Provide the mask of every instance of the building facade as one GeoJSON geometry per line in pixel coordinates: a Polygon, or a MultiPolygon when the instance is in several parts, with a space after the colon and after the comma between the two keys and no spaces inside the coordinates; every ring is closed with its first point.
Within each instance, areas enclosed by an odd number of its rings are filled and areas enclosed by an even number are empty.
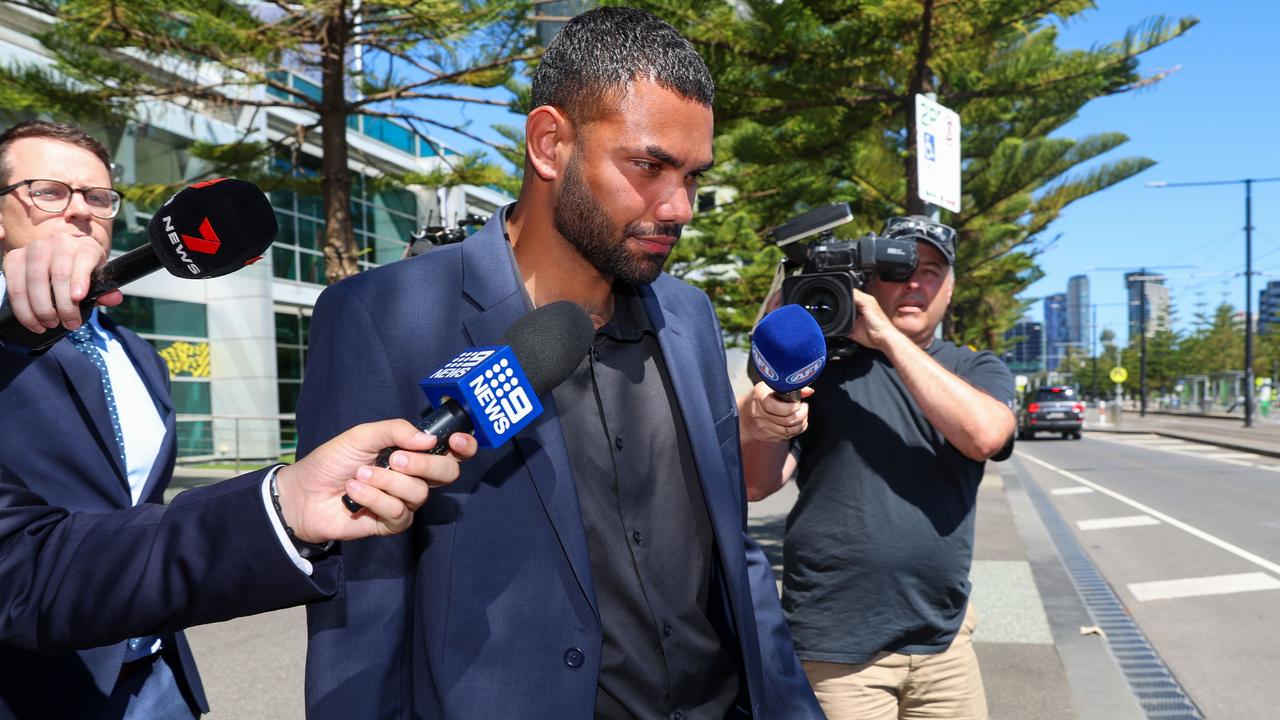
{"type": "Polygon", "coordinates": [[[1164,284],[1164,278],[1142,271],[1125,274],[1128,302],[1128,326],[1129,338],[1131,342],[1143,331],[1148,338],[1160,331],[1165,331],[1171,328],[1169,289],[1164,284]],[[1144,307],[1146,312],[1145,318],[1143,314],[1144,307]]]}
{"type": "Polygon", "coordinates": [[[1073,347],[1084,348],[1089,347],[1092,330],[1090,323],[1090,307],[1091,309],[1089,279],[1087,275],[1077,275],[1069,278],[1067,293],[1067,313],[1066,317],[1068,342],[1072,343],[1073,347]]]}
{"type": "Polygon", "coordinates": [[[1266,286],[1259,291],[1258,304],[1257,329],[1259,333],[1268,333],[1280,326],[1280,281],[1271,280],[1267,282],[1266,286]]]}
{"type": "Polygon", "coordinates": [[[1045,342],[1044,325],[1024,316],[1012,328],[1004,333],[1004,340],[1014,343],[1005,352],[1002,358],[1014,374],[1035,374],[1045,370],[1045,342]]]}
{"type": "MultiPolygon", "coordinates": [[[[225,277],[189,282],[159,271],[127,286],[125,303],[109,312],[153,344],[169,365],[174,403],[178,412],[180,458],[265,459],[290,450],[294,437],[292,418],[303,374],[311,311],[324,285],[324,212],[320,195],[277,190],[269,194],[279,225],[279,236],[263,261],[225,277]]],[[[513,199],[494,188],[476,187],[389,189],[373,182],[387,167],[399,172],[430,173],[455,151],[434,139],[425,140],[401,123],[383,118],[357,117],[348,122],[349,164],[353,177],[351,212],[363,269],[404,258],[412,232],[426,225],[455,224],[470,214],[485,218],[513,199]]],[[[258,112],[203,114],[173,104],[156,102],[140,108],[142,120],[117,127],[89,128],[112,154],[116,184],[183,184],[213,169],[190,152],[195,142],[272,141],[291,136],[297,126],[312,123],[313,117],[288,108],[262,108],[258,112]]],[[[0,62],[50,67],[50,59],[34,35],[49,27],[47,16],[8,4],[0,19],[0,62]]],[[[113,254],[145,244],[150,209],[127,201],[114,222],[113,254]]],[[[294,156],[274,158],[274,169],[300,177],[319,175],[321,147],[308,142],[294,156]]],[[[277,79],[318,98],[319,84],[290,72],[277,79]]],[[[0,127],[32,117],[0,111],[0,127]]],[[[267,88],[247,89],[251,97],[263,97],[267,88]]]]}
{"type": "Polygon", "coordinates": [[[1043,330],[1045,341],[1045,369],[1051,372],[1058,369],[1066,355],[1069,345],[1067,321],[1067,295],[1063,293],[1055,293],[1044,298],[1044,315],[1043,330]]]}

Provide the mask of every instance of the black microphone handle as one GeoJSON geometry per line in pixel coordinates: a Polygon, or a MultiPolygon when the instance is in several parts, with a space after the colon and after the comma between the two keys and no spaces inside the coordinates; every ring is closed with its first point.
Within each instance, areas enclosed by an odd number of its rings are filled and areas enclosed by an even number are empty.
{"type": "MultiPolygon", "coordinates": [[[[448,399],[441,407],[430,412],[415,424],[418,429],[437,438],[437,444],[424,454],[443,455],[449,451],[449,439],[454,433],[461,432],[467,433],[473,429],[472,421],[462,406],[452,399],[448,399]]],[[[400,448],[391,447],[382,449],[374,462],[375,466],[385,468],[389,466],[389,456],[400,448]]],[[[345,493],[340,499],[351,513],[359,512],[364,507],[352,499],[345,493]]]]}
{"type": "MultiPolygon", "coordinates": [[[[147,244],[133,249],[111,260],[93,273],[88,293],[80,305],[82,321],[87,320],[99,297],[124,285],[134,281],[162,267],[162,263],[151,245],[147,244]]],[[[0,300],[0,339],[38,351],[50,346],[67,334],[66,328],[60,325],[39,334],[32,332],[18,322],[10,308],[7,293],[0,300]]]]}

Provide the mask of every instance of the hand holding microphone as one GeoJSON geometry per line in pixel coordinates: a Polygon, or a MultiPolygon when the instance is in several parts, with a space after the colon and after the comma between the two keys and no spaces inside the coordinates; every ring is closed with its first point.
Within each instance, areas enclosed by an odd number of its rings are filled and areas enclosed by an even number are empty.
{"type": "MultiPolygon", "coordinates": [[[[593,324],[584,310],[573,302],[561,301],[537,308],[518,320],[500,339],[500,345],[474,348],[463,351],[420,383],[433,409],[416,423],[416,428],[437,438],[437,444],[426,453],[441,454],[449,451],[449,438],[456,433],[473,433],[480,447],[495,448],[503,445],[542,413],[539,398],[566,380],[574,371],[589,350],[595,333],[593,324]]],[[[397,448],[389,447],[380,453],[375,464],[384,468],[397,448]]],[[[350,512],[357,513],[364,507],[344,494],[342,500],[350,512]]]]}
{"type": "Polygon", "coordinates": [[[278,233],[274,212],[265,195],[250,182],[227,178],[198,183],[182,190],[165,202],[148,223],[148,243],[101,265],[105,252],[97,240],[87,235],[62,234],[39,239],[6,255],[4,264],[7,289],[0,301],[0,340],[36,350],[48,347],[86,319],[96,304],[115,305],[122,299],[117,289],[162,267],[179,278],[203,279],[225,275],[258,260],[278,233]]]}
{"type": "Polygon", "coordinates": [[[814,393],[808,386],[820,373],[826,364],[827,350],[822,330],[812,316],[801,306],[793,304],[783,306],[771,312],[762,319],[753,333],[751,350],[753,366],[763,380],[739,399],[740,430],[748,441],[786,441],[802,433],[807,427],[809,407],[802,400],[814,393]]]}

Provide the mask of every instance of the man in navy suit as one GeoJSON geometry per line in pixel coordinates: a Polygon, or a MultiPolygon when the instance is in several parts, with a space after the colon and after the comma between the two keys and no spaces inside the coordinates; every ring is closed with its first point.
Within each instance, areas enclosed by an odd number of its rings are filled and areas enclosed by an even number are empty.
{"type": "MultiPolygon", "coordinates": [[[[403,532],[412,522],[413,512],[428,498],[428,488],[449,483],[458,476],[458,462],[474,454],[476,441],[462,434],[451,438],[449,456],[422,453],[437,441],[400,418],[361,425],[339,435],[294,465],[265,469],[180,494],[171,505],[146,504],[109,512],[69,511],[53,506],[11,477],[0,484],[0,634],[0,646],[39,651],[100,646],[141,634],[164,632],[323,599],[336,592],[341,574],[341,554],[327,551],[302,557],[297,544],[326,546],[331,542],[403,532]],[[389,456],[389,467],[373,467],[374,460],[386,446],[403,448],[389,456]],[[344,492],[362,504],[366,511],[352,515],[340,501],[344,492]]],[[[60,713],[58,708],[37,708],[31,712],[43,718],[60,713]]]]}
{"type": "Polygon", "coordinates": [[[661,271],[692,211],[698,178],[712,163],[712,82],[699,54],[672,27],[648,14],[625,8],[600,8],[571,20],[548,47],[534,75],[524,178],[518,202],[494,215],[480,232],[463,242],[356,276],[325,290],[317,304],[298,415],[302,453],[353,423],[391,414],[413,417],[424,407],[416,382],[468,347],[494,344],[530,308],[561,300],[575,301],[588,311],[598,327],[592,349],[569,380],[543,398],[546,411],[521,437],[464,465],[460,479],[424,504],[410,534],[344,545],[346,582],[336,599],[308,606],[307,711],[310,718],[710,718],[804,718],[822,717],[794,654],[767,559],[747,534],[736,408],[715,313],[705,295],[661,271]]]}
{"type": "MultiPolygon", "coordinates": [[[[109,250],[113,219],[120,208],[120,194],[113,189],[107,150],[78,127],[37,121],[15,125],[0,135],[0,248],[5,252],[5,283],[15,316],[26,325],[52,327],[61,323],[75,331],[43,353],[31,354],[22,348],[0,347],[0,481],[24,483],[52,504],[75,511],[110,511],[149,502],[160,503],[171,476],[176,451],[175,414],[169,392],[167,366],[148,343],[97,310],[82,326],[76,297],[83,298],[89,270],[103,263],[109,250]],[[21,257],[24,272],[13,273],[11,257],[21,257]]],[[[180,632],[140,638],[90,650],[43,655],[6,650],[0,652],[0,717],[192,717],[209,709],[187,642],[180,632]]],[[[108,305],[120,302],[118,291],[103,298],[108,305]]]]}

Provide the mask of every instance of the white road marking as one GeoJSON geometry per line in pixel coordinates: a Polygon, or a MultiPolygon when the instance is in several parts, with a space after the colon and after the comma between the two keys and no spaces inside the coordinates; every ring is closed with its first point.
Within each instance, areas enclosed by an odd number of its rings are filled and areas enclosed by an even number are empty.
{"type": "Polygon", "coordinates": [[[1261,572],[1135,583],[1128,584],[1128,588],[1138,601],[1146,601],[1280,589],[1280,580],[1261,572]]]}
{"type": "Polygon", "coordinates": [[[1050,491],[1054,495],[1065,495],[1088,494],[1095,492],[1090,488],[1081,486],[1057,488],[1050,491]]]}
{"type": "Polygon", "coordinates": [[[1111,497],[1159,520],[1209,543],[1262,568],[1280,577],[1280,564],[1268,560],[1225,541],[1116,492],[1068,471],[1062,469],[1027,454],[1023,451],[1015,451],[1019,457],[1035,463],[1060,475],[1111,497]]]}
{"type": "Polygon", "coordinates": [[[1160,524],[1159,520],[1147,515],[1140,515],[1136,516],[1127,516],[1077,521],[1077,526],[1082,530],[1090,530],[1109,529],[1155,525],[1160,524]]]}
{"type": "Polygon", "coordinates": [[[1240,452],[1212,452],[1218,446],[1196,443],[1190,443],[1179,440],[1170,440],[1166,442],[1154,442],[1142,439],[1146,436],[1131,439],[1105,438],[1097,437],[1093,438],[1107,442],[1136,447],[1209,460],[1244,467],[1268,470],[1280,471],[1277,466],[1245,461],[1236,458],[1262,458],[1258,453],[1240,452]]]}

